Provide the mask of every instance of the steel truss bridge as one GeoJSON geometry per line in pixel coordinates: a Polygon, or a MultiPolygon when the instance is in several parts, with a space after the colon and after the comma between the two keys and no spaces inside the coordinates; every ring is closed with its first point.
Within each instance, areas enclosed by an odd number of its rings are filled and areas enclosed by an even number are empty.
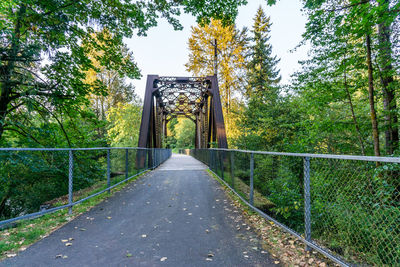
{"type": "Polygon", "coordinates": [[[163,147],[163,141],[167,136],[167,125],[170,120],[177,117],[184,117],[188,118],[194,122],[196,126],[195,131],[195,148],[209,148],[212,143],[217,143],[219,148],[227,148],[227,141],[217,76],[197,77],[161,77],[157,75],[148,75],[147,79],[139,138],[138,147],[159,148],[163,147]]]}

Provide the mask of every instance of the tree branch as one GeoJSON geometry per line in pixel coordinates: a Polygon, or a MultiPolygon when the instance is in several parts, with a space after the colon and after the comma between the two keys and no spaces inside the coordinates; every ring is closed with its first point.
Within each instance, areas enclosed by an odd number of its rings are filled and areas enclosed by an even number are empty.
{"type": "Polygon", "coordinates": [[[8,111],[7,109],[7,113],[9,113],[16,109],[20,107],[25,103],[23,102],[21,103],[11,107],[8,111]]]}
{"type": "Polygon", "coordinates": [[[33,100],[43,108],[48,111],[51,116],[56,120],[65,136],[65,137],[70,148],[72,147],[70,140],[66,131],[62,123],[53,112],[49,110],[46,106],[39,102],[34,99],[30,98],[33,100]]]}
{"type": "Polygon", "coordinates": [[[371,1],[369,0],[361,0],[360,2],[347,5],[343,6],[338,8],[330,9],[325,10],[325,11],[330,12],[342,11],[343,10],[356,6],[368,3],[371,1]]]}

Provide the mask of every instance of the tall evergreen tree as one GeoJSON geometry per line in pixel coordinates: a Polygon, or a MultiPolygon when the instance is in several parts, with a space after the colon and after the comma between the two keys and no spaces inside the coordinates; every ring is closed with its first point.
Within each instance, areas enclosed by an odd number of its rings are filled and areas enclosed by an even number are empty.
{"type": "Polygon", "coordinates": [[[281,78],[279,74],[280,71],[276,68],[280,60],[277,57],[272,55],[272,47],[269,42],[270,38],[270,29],[271,25],[270,18],[266,16],[261,6],[260,6],[257,11],[254,21],[253,27],[251,31],[253,35],[251,39],[253,43],[250,47],[250,51],[249,55],[250,59],[248,63],[248,87],[247,94],[249,98],[255,97],[257,98],[261,96],[277,96],[277,89],[276,85],[280,82],[281,78]]]}
{"type": "Polygon", "coordinates": [[[244,108],[240,125],[245,135],[243,138],[238,140],[238,146],[245,147],[250,149],[283,150],[283,142],[287,137],[284,136],[291,131],[282,129],[291,124],[287,122],[293,119],[287,105],[286,99],[279,96],[279,83],[281,79],[277,65],[279,60],[272,52],[272,46],[269,42],[270,38],[271,25],[270,18],[266,16],[260,5],[253,22],[251,42],[248,52],[247,75],[247,87],[246,94],[247,104],[244,108]]]}

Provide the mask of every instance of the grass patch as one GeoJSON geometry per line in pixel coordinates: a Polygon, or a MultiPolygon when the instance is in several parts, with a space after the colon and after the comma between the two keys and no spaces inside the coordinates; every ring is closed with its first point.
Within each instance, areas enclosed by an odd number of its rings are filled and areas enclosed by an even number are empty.
{"type": "MultiPolygon", "coordinates": [[[[1,260],[7,257],[13,257],[20,251],[24,251],[29,246],[53,232],[78,216],[86,212],[104,200],[108,198],[125,187],[125,186],[141,177],[149,171],[132,178],[128,181],[117,186],[111,190],[111,194],[104,193],[89,199],[73,207],[73,212],[70,216],[68,213],[68,209],[63,209],[50,214],[46,214],[38,218],[18,221],[12,228],[5,229],[0,231],[0,260],[1,260]]],[[[99,182],[88,188],[77,191],[74,195],[75,200],[83,198],[105,189],[107,186],[105,181],[99,181],[99,182]]],[[[65,205],[68,201],[68,196],[63,196],[46,203],[55,206],[65,205]]],[[[125,176],[113,178],[112,185],[124,180],[125,176]]]]}
{"type": "MultiPolygon", "coordinates": [[[[241,204],[241,210],[248,214],[252,215],[257,213],[247,206],[247,204],[243,202],[240,198],[223,183],[220,177],[215,174],[214,172],[209,169],[206,170],[206,171],[219,182],[220,185],[224,188],[226,193],[228,194],[230,198],[236,202],[236,201],[241,204]]],[[[235,181],[235,186],[236,184],[236,179],[235,181]]],[[[240,195],[241,195],[239,191],[238,193],[240,195]]],[[[245,196],[244,199],[246,199],[245,196]]]]}
{"type": "MultiPolygon", "coordinates": [[[[257,190],[254,187],[254,193],[253,198],[254,202],[254,206],[264,211],[268,210],[276,206],[275,205],[275,204],[265,197],[257,190]]],[[[244,195],[249,196],[250,194],[250,186],[249,186],[244,182],[240,179],[235,179],[235,188],[237,191],[242,193],[242,197],[244,195]]]]}
{"type": "MultiPolygon", "coordinates": [[[[264,211],[266,211],[276,206],[275,205],[275,204],[265,197],[255,188],[254,189],[254,193],[253,198],[254,202],[254,206],[264,211]]],[[[244,199],[249,200],[250,192],[250,186],[248,185],[243,181],[239,178],[235,177],[233,183],[234,181],[234,185],[233,187],[237,193],[243,197],[244,199]]],[[[231,175],[228,173],[224,173],[224,181],[230,185],[232,188],[232,182],[231,175]]],[[[215,174],[210,171],[208,172],[213,175],[215,174]]]]}

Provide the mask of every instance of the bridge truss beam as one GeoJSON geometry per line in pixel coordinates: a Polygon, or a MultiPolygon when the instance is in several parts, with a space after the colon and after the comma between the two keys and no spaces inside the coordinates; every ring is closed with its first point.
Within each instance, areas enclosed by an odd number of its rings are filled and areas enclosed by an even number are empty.
{"type": "Polygon", "coordinates": [[[155,148],[159,148],[163,147],[163,142],[167,136],[167,125],[170,120],[176,117],[187,117],[195,123],[195,148],[209,148],[212,143],[217,143],[219,148],[227,148],[227,141],[218,84],[218,80],[216,76],[199,77],[161,77],[157,75],[148,75],[147,79],[139,138],[139,147],[155,148]]]}

